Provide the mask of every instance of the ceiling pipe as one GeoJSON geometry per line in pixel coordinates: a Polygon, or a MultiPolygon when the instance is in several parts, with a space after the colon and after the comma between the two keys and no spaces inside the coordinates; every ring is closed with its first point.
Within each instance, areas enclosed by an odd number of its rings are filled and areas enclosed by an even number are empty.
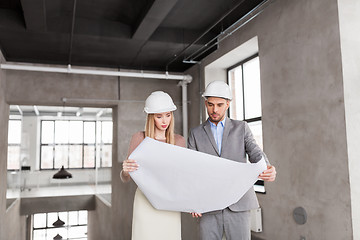
{"type": "Polygon", "coordinates": [[[70,43],[69,50],[69,56],[68,63],[71,64],[72,53],[73,45],[74,28],[75,24],[75,18],[76,10],[77,0],[74,0],[73,3],[73,10],[72,21],[71,28],[70,41],[69,45],[70,43]]]}
{"type": "Polygon", "coordinates": [[[182,109],[183,115],[182,113],[183,125],[183,136],[187,142],[188,136],[188,114],[187,97],[187,83],[184,81],[180,81],[177,85],[182,87],[182,109]]]}
{"type": "Polygon", "coordinates": [[[241,0],[234,6],[229,10],[220,18],[203,32],[201,35],[192,42],[189,44],[182,50],[179,53],[175,54],[174,58],[167,63],[166,68],[167,70],[168,68],[168,66],[174,62],[176,60],[182,55],[192,46],[197,42],[209,32],[226,17],[233,11],[238,7],[245,1],[243,0],[241,0]]]}
{"type": "Polygon", "coordinates": [[[6,64],[0,64],[1,69],[10,70],[30,71],[43,72],[61,73],[80,74],[88,75],[111,76],[129,77],[136,78],[151,78],[155,79],[174,80],[183,80],[187,82],[187,83],[191,83],[192,79],[191,75],[184,75],[170,74],[166,71],[165,74],[152,73],[136,72],[115,71],[101,70],[96,70],[84,69],[72,68],[70,64],[68,67],[54,67],[38,66],[28,65],[6,64]]]}
{"type": "MultiPolygon", "coordinates": [[[[0,68],[6,70],[32,71],[41,72],[62,73],[91,75],[108,76],[133,77],[131,78],[146,78],[168,80],[176,80],[180,81],[179,84],[182,88],[182,99],[183,131],[183,135],[187,140],[188,130],[188,114],[187,101],[188,103],[187,94],[187,84],[192,82],[192,75],[180,75],[170,74],[167,72],[164,74],[151,73],[137,72],[128,72],[114,71],[98,70],[80,69],[72,68],[70,63],[67,68],[61,67],[54,67],[38,66],[28,65],[6,64],[0,64],[0,68]]],[[[103,100],[108,102],[110,100],[103,100]]],[[[115,102],[120,102],[119,100],[115,102]]]]}

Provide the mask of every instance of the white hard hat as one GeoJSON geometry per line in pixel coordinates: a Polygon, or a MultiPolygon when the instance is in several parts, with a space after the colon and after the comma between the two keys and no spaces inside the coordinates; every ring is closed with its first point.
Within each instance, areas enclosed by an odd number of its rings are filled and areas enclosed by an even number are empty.
{"type": "Polygon", "coordinates": [[[144,110],[147,114],[160,113],[172,111],[175,111],[177,108],[173,102],[172,98],[166,93],[162,91],[156,91],[151,93],[149,97],[146,99],[145,104],[144,110]]]}
{"type": "Polygon", "coordinates": [[[229,85],[222,81],[214,81],[210,83],[209,83],[205,90],[205,91],[202,95],[202,97],[206,98],[209,97],[216,97],[232,100],[232,95],[229,85]]]}

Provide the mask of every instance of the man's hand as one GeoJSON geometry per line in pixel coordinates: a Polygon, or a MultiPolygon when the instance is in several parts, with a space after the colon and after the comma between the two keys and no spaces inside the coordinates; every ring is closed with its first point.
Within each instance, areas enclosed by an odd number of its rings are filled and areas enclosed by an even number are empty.
{"type": "Polygon", "coordinates": [[[267,170],[263,171],[259,176],[259,178],[265,181],[267,181],[271,182],[275,180],[276,176],[276,170],[274,166],[267,166],[267,170]]]}
{"type": "Polygon", "coordinates": [[[190,213],[194,219],[196,216],[196,218],[201,217],[202,217],[202,214],[201,213],[197,213],[194,212],[190,213]]]}

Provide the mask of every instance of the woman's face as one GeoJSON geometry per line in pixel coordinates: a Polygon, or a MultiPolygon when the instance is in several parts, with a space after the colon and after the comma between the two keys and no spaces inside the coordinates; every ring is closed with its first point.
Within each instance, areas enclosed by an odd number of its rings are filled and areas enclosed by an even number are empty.
{"type": "Polygon", "coordinates": [[[154,114],[154,119],[156,128],[162,131],[165,131],[168,127],[171,121],[172,117],[172,116],[171,112],[166,112],[162,113],[158,113],[154,114]]]}

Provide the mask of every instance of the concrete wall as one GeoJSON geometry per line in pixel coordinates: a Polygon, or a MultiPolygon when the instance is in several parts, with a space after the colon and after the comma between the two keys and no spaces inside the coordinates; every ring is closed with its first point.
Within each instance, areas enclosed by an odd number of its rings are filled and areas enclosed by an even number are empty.
{"type": "Polygon", "coordinates": [[[97,198],[96,196],[95,201],[96,207],[95,205],[96,210],[88,212],[88,239],[112,239],[112,233],[111,214],[111,205],[105,201],[98,197],[97,198]]]}
{"type": "MultiPolygon", "coordinates": [[[[117,79],[112,77],[68,74],[56,73],[45,73],[37,72],[17,71],[7,70],[6,73],[7,78],[6,95],[6,99],[9,104],[27,105],[36,104],[36,105],[63,106],[61,99],[63,98],[88,99],[99,99],[116,100],[118,97],[117,79]]],[[[99,103],[89,101],[83,105],[99,105],[99,103]]]]}
{"type": "MultiPolygon", "coordinates": [[[[265,183],[267,194],[258,196],[263,212],[263,232],[254,235],[268,240],[295,239],[352,239],[351,206],[345,123],[344,97],[337,0],[298,1],[294,0],[276,0],[260,15],[219,45],[218,50],[201,61],[200,72],[221,57],[235,49],[240,45],[257,36],[258,42],[261,73],[264,149],[273,165],[277,167],[278,175],[275,183],[265,183]],[[292,216],[292,211],[299,206],[305,207],[309,219],[305,225],[297,225],[292,216]]],[[[199,79],[195,79],[193,83],[205,83],[203,76],[199,79]]]]}
{"type": "Polygon", "coordinates": [[[20,216],[20,198],[13,203],[11,207],[7,209],[6,216],[6,224],[1,224],[6,226],[6,234],[4,238],[2,239],[11,240],[9,239],[18,240],[25,240],[26,230],[26,216],[20,216]]]}
{"type": "Polygon", "coordinates": [[[38,213],[63,212],[69,211],[88,210],[95,210],[95,197],[93,194],[87,195],[80,195],[75,196],[61,196],[27,197],[21,199],[21,203],[20,214],[23,215],[32,215],[38,213]]]}
{"type": "MultiPolygon", "coordinates": [[[[204,74],[204,71],[199,64],[194,66],[185,73],[193,76],[194,81],[189,85],[188,90],[188,101],[189,99],[188,112],[189,120],[188,124],[189,130],[194,127],[198,126],[202,121],[202,114],[204,110],[204,105],[202,100],[200,96],[204,90],[203,85],[201,81],[204,74]]],[[[193,219],[190,214],[182,213],[181,222],[182,226],[182,239],[187,240],[192,240],[199,239],[199,230],[198,219],[193,219]]]]}
{"type": "Polygon", "coordinates": [[[346,131],[350,178],[351,198],[352,221],[353,231],[353,239],[360,239],[360,230],[358,226],[360,226],[360,186],[359,188],[360,177],[359,173],[360,169],[360,152],[359,148],[360,124],[360,66],[360,34],[357,30],[360,25],[360,2],[355,0],[338,1],[339,8],[340,34],[343,79],[344,89],[345,114],[346,122],[346,131]]]}

